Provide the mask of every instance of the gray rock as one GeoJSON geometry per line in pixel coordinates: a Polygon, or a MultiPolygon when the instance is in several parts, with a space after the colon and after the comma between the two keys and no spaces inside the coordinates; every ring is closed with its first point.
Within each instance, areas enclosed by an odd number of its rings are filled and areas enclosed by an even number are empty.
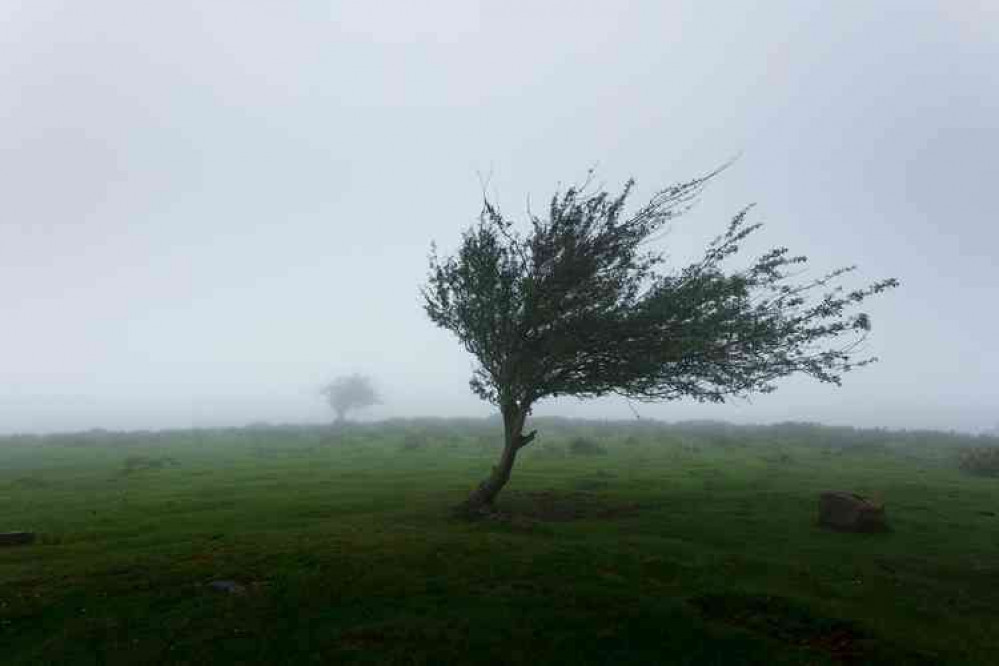
{"type": "Polygon", "coordinates": [[[821,494],[819,504],[819,525],[840,531],[868,533],[875,532],[883,532],[888,530],[885,514],[884,504],[874,502],[860,495],[854,493],[834,491],[828,491],[821,494]]]}
{"type": "Polygon", "coordinates": [[[7,532],[5,533],[0,533],[0,547],[10,546],[27,545],[34,542],[36,537],[35,533],[31,532],[7,532]]]}

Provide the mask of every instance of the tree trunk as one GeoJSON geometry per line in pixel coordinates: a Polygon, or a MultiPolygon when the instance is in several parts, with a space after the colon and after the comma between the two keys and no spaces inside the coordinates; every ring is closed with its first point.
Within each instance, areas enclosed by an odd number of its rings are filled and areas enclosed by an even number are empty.
{"type": "Polygon", "coordinates": [[[523,436],[523,428],[529,408],[510,403],[501,409],[504,423],[504,446],[498,464],[492,468],[490,475],[481,483],[457,509],[457,514],[471,518],[491,514],[494,510],[494,500],[509,480],[518,451],[532,441],[536,435],[536,430],[523,436]]]}

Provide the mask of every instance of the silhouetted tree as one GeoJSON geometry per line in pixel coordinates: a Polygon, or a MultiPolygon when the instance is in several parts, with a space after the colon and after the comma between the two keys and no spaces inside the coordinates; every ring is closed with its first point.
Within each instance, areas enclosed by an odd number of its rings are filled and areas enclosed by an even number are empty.
{"type": "Polygon", "coordinates": [[[806,297],[856,267],[845,267],[804,283],[793,283],[789,268],[807,261],[782,247],[770,250],[744,268],[728,269],[722,265],[740,249],[740,243],[762,225],[747,223],[751,206],[739,211],[723,234],[711,241],[701,259],[679,269],[657,271],[667,263],[661,253],[643,249],[670,220],[686,211],[718,169],[701,178],[664,188],[637,210],[626,214],[625,204],[634,184],[630,179],[617,196],[592,188],[590,180],[553,195],[544,220],[528,211],[530,230],[523,236],[486,196],[478,223],[465,231],[456,255],[441,258],[432,244],[428,282],[421,290],[426,313],[435,324],[453,333],[478,361],[469,385],[478,396],[498,406],[504,423],[504,445],[498,464],[460,507],[471,514],[487,511],[508,480],[518,452],[535,438],[536,430],[524,435],[525,420],[538,400],[559,396],[592,397],[615,394],[643,401],[672,400],[685,397],[712,402],[775,390],[774,380],[798,372],[838,385],[842,373],[877,360],[853,358],[870,327],[868,314],[846,312],[869,297],[899,284],[891,278],[845,294],[842,287],[831,288],[812,303],[806,297]]]}
{"type": "Polygon", "coordinates": [[[341,377],[322,388],[321,392],[326,398],[331,408],[336,412],[336,423],[343,423],[349,411],[367,407],[380,403],[380,398],[369,378],[359,374],[341,377]]]}

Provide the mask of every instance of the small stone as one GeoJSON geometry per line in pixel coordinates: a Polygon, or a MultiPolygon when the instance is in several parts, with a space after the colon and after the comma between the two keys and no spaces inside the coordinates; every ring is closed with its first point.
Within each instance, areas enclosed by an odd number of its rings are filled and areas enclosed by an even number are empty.
{"type": "Polygon", "coordinates": [[[246,587],[236,581],[228,580],[219,580],[210,582],[206,585],[217,591],[226,592],[232,594],[242,594],[246,592],[246,587]]]}
{"type": "Polygon", "coordinates": [[[7,532],[5,533],[0,533],[0,547],[10,546],[27,545],[33,543],[37,536],[32,532],[7,532]]]}

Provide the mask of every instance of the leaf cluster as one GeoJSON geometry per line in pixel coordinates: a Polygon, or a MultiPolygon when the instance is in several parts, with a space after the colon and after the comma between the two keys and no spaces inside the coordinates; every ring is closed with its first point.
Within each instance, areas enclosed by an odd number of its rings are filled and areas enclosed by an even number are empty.
{"type": "Polygon", "coordinates": [[[541,398],[567,395],[586,397],[616,394],[642,400],[671,400],[686,397],[708,402],[773,390],[777,379],[797,372],[839,385],[842,373],[877,360],[855,356],[871,325],[869,316],[853,310],[867,298],[899,285],[891,278],[848,292],[833,283],[856,267],[841,268],[810,281],[796,282],[794,268],[808,260],[779,246],[740,268],[728,268],[727,263],[762,225],[749,222],[750,206],[739,212],[696,262],[679,268],[668,267],[662,254],[646,249],[672,219],[689,210],[704,187],[719,171],[660,190],[641,208],[628,214],[624,207],[635,183],[629,180],[617,196],[586,183],[555,193],[543,218],[529,212],[530,230],[522,235],[487,197],[477,224],[465,231],[455,255],[440,257],[433,246],[428,280],[422,291],[425,311],[434,323],[456,335],[478,362],[470,384],[479,396],[494,403],[527,408],[541,398]]]}

